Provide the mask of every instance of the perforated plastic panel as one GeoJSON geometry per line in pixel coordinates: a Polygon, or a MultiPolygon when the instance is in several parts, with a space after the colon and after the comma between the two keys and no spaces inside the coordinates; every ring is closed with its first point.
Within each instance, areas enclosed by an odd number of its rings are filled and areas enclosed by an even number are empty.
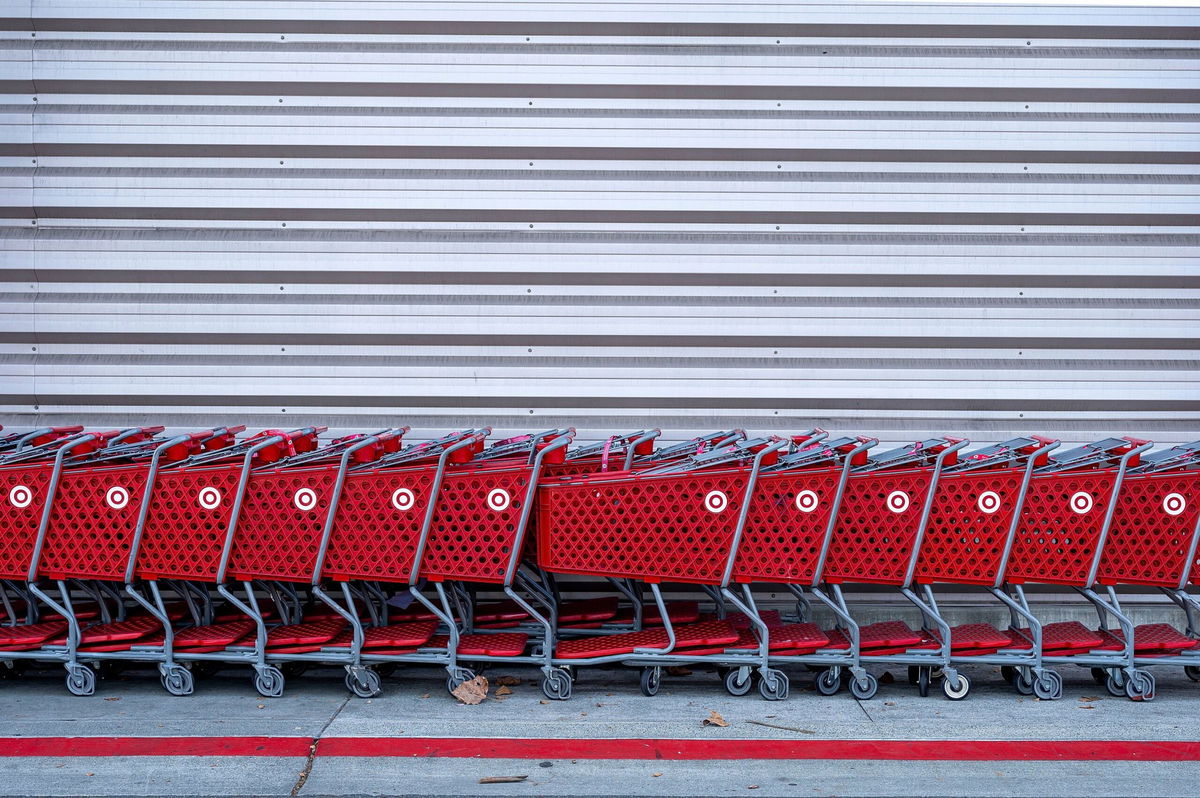
{"type": "Polygon", "coordinates": [[[1113,520],[1102,554],[1098,580],[1110,584],[1119,583],[1179,587],[1186,569],[1188,553],[1200,511],[1200,472],[1126,476],[1119,491],[1113,520]]]}
{"type": "Polygon", "coordinates": [[[721,470],[665,476],[594,477],[548,487],[539,494],[538,561],[545,570],[557,572],[709,584],[719,584],[730,555],[732,541],[747,482],[746,470],[721,470]]]}
{"type": "Polygon", "coordinates": [[[150,507],[136,562],[136,576],[146,579],[171,578],[208,581],[215,581],[241,472],[240,464],[221,467],[159,471],[150,496],[150,507]]]}
{"type": "Polygon", "coordinates": [[[1016,583],[1029,581],[1084,587],[1094,557],[1116,476],[1116,471],[1098,470],[1078,473],[1035,475],[1031,481],[1006,574],[1006,580],[1016,583]]]}
{"type": "Polygon", "coordinates": [[[491,583],[502,583],[516,539],[518,526],[532,472],[530,465],[514,464],[492,468],[459,468],[447,470],[439,495],[433,527],[420,570],[422,576],[436,580],[455,579],[491,583]]]}
{"type": "Polygon", "coordinates": [[[405,583],[409,580],[419,535],[427,509],[436,467],[431,468],[353,472],[347,477],[339,503],[324,566],[326,576],[336,579],[367,579],[405,583]]]}
{"type": "Polygon", "coordinates": [[[248,483],[240,518],[234,531],[234,543],[229,563],[229,576],[240,580],[263,579],[303,582],[311,580],[337,473],[337,465],[318,468],[302,468],[270,470],[254,473],[248,483]]]}
{"type": "Polygon", "coordinates": [[[134,467],[82,468],[63,470],[52,508],[51,518],[38,567],[38,574],[50,578],[91,578],[123,581],[148,473],[148,465],[134,467]]]}
{"type": "Polygon", "coordinates": [[[752,499],[745,530],[736,557],[733,579],[738,582],[765,581],[780,583],[808,584],[812,582],[836,495],[841,469],[822,469],[811,471],[760,475],[752,499]]]}
{"type": "Polygon", "coordinates": [[[914,552],[914,544],[932,475],[932,470],[914,469],[901,471],[851,475],[840,510],[823,578],[831,582],[860,582],[901,585],[914,552]]]}
{"type": "Polygon", "coordinates": [[[3,531],[0,541],[0,578],[24,580],[27,576],[53,467],[52,462],[16,468],[0,469],[0,527],[3,531]]]}
{"type": "Polygon", "coordinates": [[[978,473],[944,474],[940,476],[929,520],[918,557],[916,581],[922,583],[944,582],[964,584],[993,585],[998,578],[1004,551],[1024,476],[1024,469],[1006,469],[978,473]]]}

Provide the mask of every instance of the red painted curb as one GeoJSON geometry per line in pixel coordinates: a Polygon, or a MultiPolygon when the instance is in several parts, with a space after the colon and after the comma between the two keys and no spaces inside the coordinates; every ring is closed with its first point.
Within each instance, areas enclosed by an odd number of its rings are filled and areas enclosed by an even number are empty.
{"type": "MultiPolygon", "coordinates": [[[[829,740],[533,739],[335,737],[321,739],[316,752],[317,757],[390,757],[633,760],[897,760],[930,761],[1200,761],[1200,741],[924,741],[829,740]]],[[[35,738],[0,738],[0,757],[110,757],[155,756],[307,757],[313,740],[302,737],[43,737],[35,738]]]]}

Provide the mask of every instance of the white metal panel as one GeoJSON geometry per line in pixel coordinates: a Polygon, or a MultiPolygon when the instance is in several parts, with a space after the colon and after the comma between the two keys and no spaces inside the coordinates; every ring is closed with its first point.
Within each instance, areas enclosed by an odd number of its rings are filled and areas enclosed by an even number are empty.
{"type": "Polygon", "coordinates": [[[1184,8],[889,3],[343,2],[169,2],[34,0],[0,4],[0,278],[0,421],[15,426],[75,418],[88,423],[319,422],[346,429],[409,422],[419,435],[447,426],[487,423],[504,430],[572,423],[594,437],[617,427],[662,426],[678,437],[712,426],[785,431],[815,424],[898,440],[937,431],[993,440],[1016,432],[1053,432],[1071,440],[1120,431],[1171,441],[1199,438],[1200,204],[1200,11],[1184,8]]]}

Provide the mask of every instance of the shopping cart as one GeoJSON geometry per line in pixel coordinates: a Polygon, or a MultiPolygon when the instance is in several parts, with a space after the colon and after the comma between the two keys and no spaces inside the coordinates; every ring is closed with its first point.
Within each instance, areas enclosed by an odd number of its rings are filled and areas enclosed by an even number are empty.
{"type": "MultiPolygon", "coordinates": [[[[873,697],[878,685],[874,676],[858,665],[849,642],[854,636],[839,629],[824,630],[810,622],[811,607],[804,590],[818,585],[840,505],[853,467],[865,465],[868,450],[877,444],[876,439],[843,437],[831,439],[815,429],[809,439],[775,464],[764,468],[752,498],[742,540],[734,562],[733,581],[742,585],[744,602],[757,612],[751,587],[755,583],[785,585],[796,598],[798,623],[784,623],[782,618],[767,623],[771,633],[766,641],[747,633],[741,645],[756,645],[773,665],[803,665],[823,673],[832,672],[833,684],[840,684],[840,673],[846,668],[853,694],[862,699],[873,697]]],[[[726,690],[736,696],[750,690],[748,675],[742,668],[723,673],[726,690]]],[[[846,623],[853,625],[853,619],[846,615],[846,623]]],[[[769,613],[758,613],[766,620],[769,613]]]]}
{"type": "MultiPolygon", "coordinates": [[[[1200,441],[1142,455],[1139,466],[1129,468],[1119,490],[1112,519],[1101,555],[1096,580],[1105,587],[1109,603],[1121,609],[1115,585],[1136,585],[1157,588],[1184,612],[1185,630],[1181,632],[1169,623],[1142,624],[1134,628],[1133,642],[1134,663],[1139,666],[1181,666],[1190,679],[1200,682],[1200,623],[1196,622],[1200,601],[1186,590],[1189,582],[1195,579],[1195,564],[1200,533],[1200,441]]],[[[1126,673],[1118,669],[1095,668],[1092,675],[1114,695],[1126,695],[1126,673]]],[[[1122,629],[1110,633],[1125,642],[1122,629]]]]}
{"type": "MultiPolygon", "coordinates": [[[[283,673],[266,659],[268,623],[287,622],[294,609],[285,592],[274,585],[259,585],[274,602],[274,609],[260,607],[253,584],[244,584],[245,599],[233,593],[224,579],[240,511],[257,471],[318,450],[318,436],[324,428],[308,427],[288,431],[268,430],[239,440],[235,437],[242,427],[226,427],[201,440],[199,448],[181,459],[160,463],[146,506],[132,572],[138,603],[151,603],[161,615],[172,612],[162,593],[165,586],[186,608],[180,624],[162,644],[169,663],[181,663],[193,673],[227,665],[249,665],[254,671],[255,688],[264,696],[281,695],[284,681],[283,673]]],[[[186,690],[192,680],[184,678],[173,685],[186,690]]],[[[287,524],[286,511],[279,511],[280,521],[287,524]]]]}
{"type": "Polygon", "coordinates": [[[730,619],[673,625],[659,585],[667,580],[706,587],[741,611],[740,620],[753,627],[761,640],[769,640],[767,624],[755,610],[730,589],[733,568],[755,488],[764,463],[771,464],[791,442],[776,438],[750,440],[710,449],[689,458],[642,471],[587,475],[546,484],[539,495],[538,564],[547,572],[638,580],[648,585],[663,624],[661,628],[556,641],[550,629],[547,667],[558,671],[565,690],[554,697],[569,697],[571,678],[565,668],[617,662],[641,668],[641,690],[651,696],[659,690],[664,666],[705,662],[743,674],[759,673],[759,690],[765,699],[783,699],[788,693],[788,677],[768,664],[765,646],[730,651],[743,637],[730,619]]]}
{"type": "MultiPolygon", "coordinates": [[[[461,634],[462,620],[440,580],[433,583],[437,602],[424,595],[420,568],[433,531],[442,519],[442,494],[447,482],[454,483],[457,469],[470,467],[472,457],[482,454],[489,428],[461,430],[436,440],[410,446],[375,460],[355,462],[353,458],[362,447],[375,445],[372,438],[363,439],[343,455],[312,579],[312,590],[338,612],[351,628],[321,650],[325,654],[348,648],[355,667],[367,664],[374,668],[362,674],[364,687],[378,691],[378,670],[389,671],[401,663],[441,665],[448,671],[447,690],[452,692],[462,683],[475,677],[472,670],[459,664],[459,657],[492,651],[488,641],[461,634]],[[397,594],[402,601],[417,600],[418,612],[407,612],[394,623],[389,585],[403,586],[397,594]],[[354,585],[358,584],[357,595],[376,598],[368,604],[374,625],[361,629],[354,585]],[[321,587],[324,578],[337,584],[341,594],[340,606],[321,587]],[[447,631],[435,636],[439,625],[447,631]]],[[[460,546],[470,547],[473,523],[462,524],[460,546]]],[[[501,653],[512,648],[515,636],[507,636],[501,653]]],[[[523,652],[525,640],[521,635],[516,653],[523,652]]],[[[369,689],[350,687],[365,698],[369,689]]]]}
{"type": "Polygon", "coordinates": [[[144,500],[146,470],[134,463],[164,428],[160,426],[75,434],[41,430],[11,448],[0,463],[7,495],[3,577],[24,606],[26,623],[15,623],[18,611],[5,595],[5,614],[15,622],[0,634],[0,647],[6,660],[36,660],[62,663],[67,671],[67,690],[76,695],[90,695],[95,691],[95,670],[87,663],[105,659],[111,650],[128,648],[128,641],[143,638],[161,627],[152,615],[126,619],[124,602],[112,583],[121,580],[139,507],[144,500]],[[58,617],[41,621],[40,605],[49,608],[58,617]],[[87,611],[77,609],[77,593],[88,596],[87,611]],[[54,588],[43,588],[42,579],[53,581],[54,588]],[[100,624],[83,625],[98,615],[100,624]]]}
{"type": "MultiPolygon", "coordinates": [[[[958,452],[969,443],[962,439],[943,437],[926,440],[877,455],[852,469],[836,515],[836,523],[820,575],[821,583],[808,590],[833,612],[846,629],[851,666],[850,689],[871,692],[872,683],[859,675],[863,664],[895,664],[917,668],[919,690],[926,695],[935,668],[944,674],[942,689],[947,698],[961,701],[970,691],[970,680],[952,665],[950,627],[935,606],[912,590],[916,566],[943,468],[956,464],[958,452]],[[922,628],[916,631],[900,620],[886,621],[863,626],[855,622],[840,587],[847,583],[893,586],[921,612],[922,628]]],[[[833,667],[819,674],[815,684],[819,692],[830,695],[839,689],[839,673],[833,667]]]]}
{"type": "Polygon", "coordinates": [[[1030,648],[1037,668],[1047,664],[1071,664],[1108,671],[1112,678],[1114,692],[1119,686],[1131,700],[1152,700],[1156,686],[1152,674],[1134,666],[1134,625],[1116,604],[1095,592],[1099,567],[1118,502],[1129,469],[1138,467],[1141,455],[1153,445],[1148,442],[1129,437],[1105,439],[1052,456],[1047,464],[1036,469],[1028,490],[1005,574],[1005,583],[1023,618],[1033,614],[1022,585],[1030,582],[1070,587],[1091,602],[1099,617],[1101,625],[1095,631],[1076,621],[1033,625],[1012,643],[1030,648]],[[1121,634],[1108,630],[1109,619],[1116,619],[1121,634]]]}
{"type": "MultiPolygon", "coordinates": [[[[1062,696],[1062,679],[1055,671],[1042,667],[1026,644],[1033,642],[1019,631],[1023,628],[1041,628],[1038,620],[1001,590],[1006,566],[1034,469],[1048,464],[1049,454],[1060,445],[1054,439],[1034,436],[1008,440],[961,455],[956,464],[943,468],[918,558],[915,579],[924,588],[927,604],[938,609],[932,586],[939,583],[986,587],[1008,610],[1010,622],[1007,631],[982,622],[952,627],[950,632],[951,660],[959,664],[996,665],[1020,693],[1048,700],[1062,696]]],[[[926,675],[910,666],[909,679],[927,691],[926,675]]]]}

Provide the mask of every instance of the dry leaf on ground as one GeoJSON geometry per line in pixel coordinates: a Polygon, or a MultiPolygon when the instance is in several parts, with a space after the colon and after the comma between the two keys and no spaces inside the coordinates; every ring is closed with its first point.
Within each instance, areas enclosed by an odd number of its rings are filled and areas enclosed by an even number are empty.
{"type": "Polygon", "coordinates": [[[522,681],[521,678],[509,675],[498,676],[495,683],[500,686],[515,686],[520,685],[522,681]]]}
{"type": "Polygon", "coordinates": [[[726,727],[730,724],[717,712],[710,709],[710,715],[702,720],[702,726],[711,726],[726,727]]]}
{"type": "Polygon", "coordinates": [[[495,695],[497,697],[513,695],[513,691],[507,686],[501,683],[501,686],[496,690],[495,695]]]}
{"type": "Polygon", "coordinates": [[[457,698],[463,703],[469,705],[476,705],[480,703],[487,697],[489,686],[488,680],[482,676],[476,676],[474,679],[464,682],[452,691],[452,695],[457,698]]]}

